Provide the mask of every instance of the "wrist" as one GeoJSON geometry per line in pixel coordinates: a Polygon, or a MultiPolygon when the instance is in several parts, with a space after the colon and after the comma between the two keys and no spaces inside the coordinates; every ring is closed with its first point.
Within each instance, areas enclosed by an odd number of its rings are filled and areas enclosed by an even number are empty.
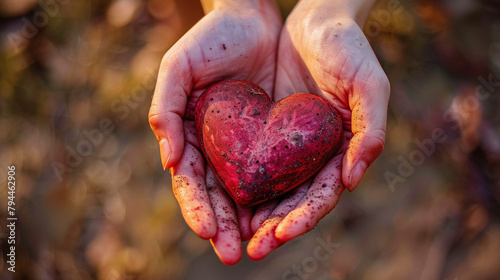
{"type": "Polygon", "coordinates": [[[244,9],[257,9],[265,2],[269,2],[273,0],[200,0],[205,14],[206,14],[214,10],[227,9],[233,10],[244,9]]]}
{"type": "Polygon", "coordinates": [[[368,15],[376,0],[336,0],[334,1],[330,0],[299,0],[299,2],[294,9],[304,10],[315,17],[320,17],[325,19],[330,18],[345,18],[353,20],[360,26],[364,25],[368,15]]]}

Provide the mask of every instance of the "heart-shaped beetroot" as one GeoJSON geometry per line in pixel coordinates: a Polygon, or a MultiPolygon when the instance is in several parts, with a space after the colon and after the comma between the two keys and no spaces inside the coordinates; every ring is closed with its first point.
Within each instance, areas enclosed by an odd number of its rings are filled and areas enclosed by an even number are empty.
{"type": "Polygon", "coordinates": [[[246,81],[236,80],[227,80],[212,85],[200,96],[195,108],[195,116],[197,135],[203,152],[209,164],[222,185],[235,201],[242,207],[251,206],[274,198],[298,186],[318,171],[334,156],[341,144],[343,137],[342,121],[338,112],[325,100],[315,95],[304,93],[294,94],[276,103],[271,100],[263,89],[257,85],[246,81]]]}

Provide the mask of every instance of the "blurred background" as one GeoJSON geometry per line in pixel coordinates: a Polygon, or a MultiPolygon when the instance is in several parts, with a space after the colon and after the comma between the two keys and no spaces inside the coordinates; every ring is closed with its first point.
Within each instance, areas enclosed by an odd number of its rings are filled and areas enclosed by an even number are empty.
{"type": "MultiPolygon", "coordinates": [[[[427,1],[381,0],[373,10],[364,30],[391,82],[392,90],[389,106],[386,149],[368,171],[356,192],[343,194],[337,207],[311,232],[286,244],[261,261],[255,262],[244,256],[239,264],[229,267],[219,261],[208,242],[197,237],[185,224],[172,193],[170,175],[161,168],[157,142],[149,127],[147,115],[161,57],[203,14],[198,2],[190,0],[1,0],[0,5],[0,189],[1,279],[321,279],[500,279],[500,96],[500,2],[496,0],[427,1]],[[7,218],[7,168],[11,164],[16,166],[16,273],[7,272],[8,237],[7,218]],[[319,246],[325,254],[319,259],[315,252],[319,246]],[[324,244],[335,243],[327,249],[324,244]]],[[[295,1],[279,0],[278,4],[284,17],[294,7],[295,1]]]]}

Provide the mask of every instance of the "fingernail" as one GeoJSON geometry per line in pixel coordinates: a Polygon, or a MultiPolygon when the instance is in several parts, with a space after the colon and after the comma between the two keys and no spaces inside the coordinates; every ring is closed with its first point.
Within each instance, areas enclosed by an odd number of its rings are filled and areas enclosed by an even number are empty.
{"type": "Polygon", "coordinates": [[[364,162],[360,162],[358,163],[357,163],[350,175],[348,190],[351,192],[355,189],[361,180],[362,177],[366,169],[366,165],[364,162]]]}
{"type": "Polygon", "coordinates": [[[167,159],[165,164],[163,165],[164,171],[167,169],[168,164],[171,157],[171,155],[169,155],[167,159]]]}
{"type": "Polygon", "coordinates": [[[161,160],[164,170],[167,169],[167,166],[171,156],[172,151],[169,142],[168,143],[167,139],[161,139],[159,143],[160,149],[161,160]]]}

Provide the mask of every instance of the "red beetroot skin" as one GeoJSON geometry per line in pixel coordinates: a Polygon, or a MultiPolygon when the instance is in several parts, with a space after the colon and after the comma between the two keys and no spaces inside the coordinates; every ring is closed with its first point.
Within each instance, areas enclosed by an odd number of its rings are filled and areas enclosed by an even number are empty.
{"type": "Polygon", "coordinates": [[[246,81],[236,80],[226,80],[210,86],[200,97],[196,104],[195,115],[197,134],[202,150],[209,164],[224,188],[241,207],[248,207],[272,199],[298,186],[318,171],[336,154],[343,138],[342,120],[338,112],[325,100],[315,95],[304,93],[297,93],[275,103],[270,99],[264,90],[257,85],[246,81]]]}

